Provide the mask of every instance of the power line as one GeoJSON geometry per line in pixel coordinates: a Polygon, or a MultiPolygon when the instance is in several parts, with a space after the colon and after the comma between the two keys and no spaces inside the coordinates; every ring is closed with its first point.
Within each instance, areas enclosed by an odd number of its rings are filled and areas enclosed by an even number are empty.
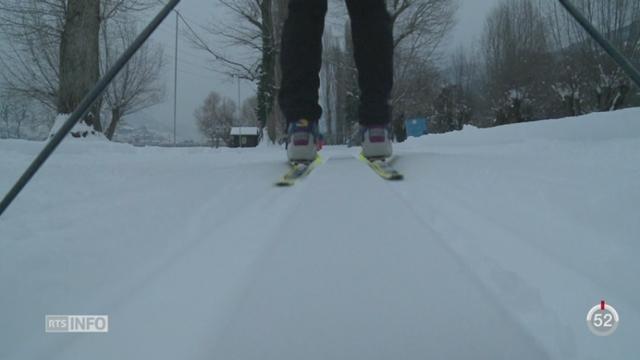
{"type": "MultiPolygon", "coordinates": [[[[175,12],[179,19],[186,25],[188,29],[201,44],[201,45],[206,46],[207,50],[213,53],[206,45],[206,43],[193,28],[189,22],[182,14],[179,10],[175,9],[172,11],[175,12]]],[[[162,0],[157,0],[158,3],[163,4],[162,0]]]]}
{"type": "Polygon", "coordinates": [[[195,31],[191,25],[183,15],[178,11],[176,12],[180,18],[187,27],[187,28],[195,38],[199,44],[200,47],[205,50],[213,56],[215,60],[223,61],[228,64],[246,69],[246,67],[239,63],[231,61],[227,59],[220,55],[210,47],[205,40],[203,40],[201,36],[195,31]]]}
{"type": "MultiPolygon", "coordinates": [[[[203,74],[194,74],[179,68],[180,60],[184,63],[203,70],[203,66],[192,62],[179,59],[179,36],[180,28],[179,30],[180,21],[185,25],[191,33],[207,51],[216,57],[218,56],[210,49],[206,43],[193,28],[189,22],[185,18],[178,10],[174,8],[173,11],[176,15],[175,28],[175,44],[173,49],[174,51],[174,80],[173,129],[173,136],[174,146],[176,143],[177,111],[178,93],[178,73],[190,75],[200,78],[202,78],[203,74]]],[[[162,28],[161,31],[167,34],[170,30],[162,28]]],[[[158,0],[158,2],[162,4],[162,1],[158,0]]],[[[195,57],[195,55],[191,54],[190,55],[195,57]]]]}

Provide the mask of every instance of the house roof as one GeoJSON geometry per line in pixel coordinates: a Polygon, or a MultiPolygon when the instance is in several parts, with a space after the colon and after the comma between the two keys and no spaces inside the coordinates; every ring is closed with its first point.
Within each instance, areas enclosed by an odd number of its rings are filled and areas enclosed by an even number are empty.
{"type": "Polygon", "coordinates": [[[258,135],[259,132],[259,128],[255,127],[232,127],[231,130],[230,135],[258,135]]]}

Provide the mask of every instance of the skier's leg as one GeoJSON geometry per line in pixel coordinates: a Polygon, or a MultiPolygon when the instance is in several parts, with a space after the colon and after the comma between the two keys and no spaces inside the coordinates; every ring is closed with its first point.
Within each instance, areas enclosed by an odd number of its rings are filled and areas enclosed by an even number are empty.
{"type": "Polygon", "coordinates": [[[325,16],[327,9],[327,0],[291,0],[289,4],[289,13],[284,25],[282,37],[281,58],[282,82],[279,97],[280,106],[287,121],[292,122],[302,119],[306,119],[313,123],[317,122],[321,116],[322,110],[318,103],[318,92],[320,83],[319,72],[321,68],[322,38],[325,16]]]}
{"type": "Polygon", "coordinates": [[[391,18],[387,10],[385,0],[346,0],[351,20],[351,25],[354,48],[354,54],[356,65],[358,69],[358,80],[361,93],[359,113],[359,119],[361,126],[360,132],[362,145],[362,154],[368,158],[389,158],[392,154],[391,134],[389,126],[391,118],[391,111],[389,100],[393,84],[393,42],[391,18]]]}
{"type": "Polygon", "coordinates": [[[351,19],[351,25],[354,48],[354,55],[359,74],[358,78],[361,95],[359,114],[360,123],[364,125],[385,125],[389,123],[391,118],[391,112],[389,100],[393,84],[393,40],[391,19],[386,7],[385,0],[346,0],[347,5],[351,19]]]}

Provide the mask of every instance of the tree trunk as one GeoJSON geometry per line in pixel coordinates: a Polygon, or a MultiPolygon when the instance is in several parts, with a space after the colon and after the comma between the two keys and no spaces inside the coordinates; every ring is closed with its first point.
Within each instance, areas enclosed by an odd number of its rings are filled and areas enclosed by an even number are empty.
{"type": "Polygon", "coordinates": [[[111,111],[112,115],[111,117],[111,121],[106,131],[105,135],[110,142],[112,140],[120,120],[121,120],[122,115],[120,109],[114,107],[111,111]]]}
{"type": "Polygon", "coordinates": [[[269,135],[272,140],[275,138],[275,130],[274,117],[270,115],[273,106],[274,90],[274,72],[275,54],[273,32],[273,21],[272,0],[264,0],[261,5],[262,25],[262,56],[261,60],[257,94],[258,100],[257,113],[258,121],[262,124],[266,125],[269,135]]]}
{"type": "MultiPolygon", "coordinates": [[[[58,97],[58,112],[64,114],[72,113],[99,79],[99,41],[100,19],[100,0],[68,0],[68,5],[62,35],[60,47],[60,87],[58,97]]],[[[83,120],[97,131],[102,131],[100,121],[99,100],[88,112],[93,116],[86,116],[83,120]]]]}

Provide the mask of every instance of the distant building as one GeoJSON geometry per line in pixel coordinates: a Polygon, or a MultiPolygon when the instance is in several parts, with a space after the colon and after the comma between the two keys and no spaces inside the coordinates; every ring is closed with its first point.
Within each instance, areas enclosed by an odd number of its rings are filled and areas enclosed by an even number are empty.
{"type": "Polygon", "coordinates": [[[412,119],[405,120],[406,133],[408,137],[420,137],[428,133],[428,118],[416,118],[412,119]]]}
{"type": "Polygon", "coordinates": [[[259,144],[261,137],[261,130],[257,127],[233,127],[230,132],[228,144],[229,147],[255,147],[259,144]]]}
{"type": "Polygon", "coordinates": [[[119,126],[114,136],[114,142],[128,143],[137,146],[166,146],[172,143],[170,135],[161,133],[152,129],[150,129],[145,126],[140,126],[134,127],[123,124],[124,125],[119,126]]]}

